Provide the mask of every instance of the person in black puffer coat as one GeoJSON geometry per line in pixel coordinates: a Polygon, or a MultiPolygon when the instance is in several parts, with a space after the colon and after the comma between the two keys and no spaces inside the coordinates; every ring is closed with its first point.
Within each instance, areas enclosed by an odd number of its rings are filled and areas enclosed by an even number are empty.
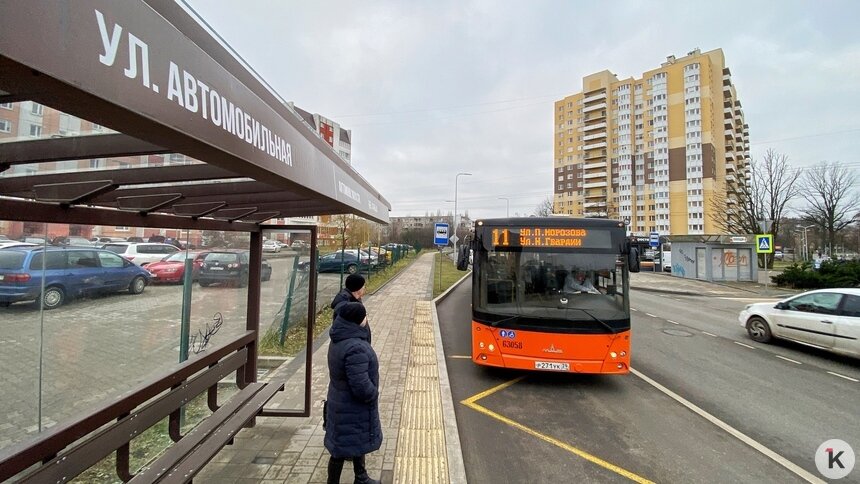
{"type": "Polygon", "coordinates": [[[378,405],[379,391],[379,366],[376,354],[369,342],[369,333],[366,326],[366,308],[359,302],[346,302],[339,305],[330,333],[331,341],[328,352],[328,363],[330,378],[326,403],[324,409],[325,446],[331,455],[328,466],[328,483],[338,483],[345,460],[352,460],[355,473],[355,483],[371,484],[380,482],[369,478],[365,466],[365,455],[380,448],[383,439],[378,405]]]}
{"type": "MultiPolygon", "coordinates": [[[[365,293],[365,278],[359,274],[352,274],[346,277],[344,284],[344,288],[336,294],[330,306],[334,311],[334,316],[337,316],[338,307],[347,302],[356,302],[363,303],[362,298],[365,293]]],[[[372,333],[370,329],[369,320],[366,326],[368,333],[368,341],[372,343],[372,333]]]]}

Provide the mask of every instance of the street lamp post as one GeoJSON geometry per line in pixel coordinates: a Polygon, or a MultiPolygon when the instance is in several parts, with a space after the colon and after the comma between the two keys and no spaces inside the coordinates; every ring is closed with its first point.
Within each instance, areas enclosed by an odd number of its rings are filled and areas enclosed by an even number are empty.
{"type": "Polygon", "coordinates": [[[509,217],[509,203],[510,199],[506,197],[498,197],[498,199],[507,201],[506,202],[506,217],[509,217]]]}
{"type": "Polygon", "coordinates": [[[816,226],[815,224],[811,225],[799,227],[799,230],[802,230],[803,238],[803,257],[804,261],[809,260],[808,251],[808,243],[807,230],[816,226]]]}
{"type": "Polygon", "coordinates": [[[455,177],[455,186],[454,209],[454,231],[454,241],[453,245],[455,257],[457,257],[457,242],[458,240],[457,231],[459,219],[457,208],[458,190],[458,182],[459,176],[471,176],[471,173],[463,172],[459,172],[455,177]]]}

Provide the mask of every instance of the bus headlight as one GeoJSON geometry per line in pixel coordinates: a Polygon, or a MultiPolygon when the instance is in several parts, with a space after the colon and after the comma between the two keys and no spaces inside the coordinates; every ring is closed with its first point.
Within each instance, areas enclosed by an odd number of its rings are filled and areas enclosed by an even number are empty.
{"type": "Polygon", "coordinates": [[[615,358],[617,357],[617,353],[615,352],[610,352],[610,354],[611,358],[615,358]]]}
{"type": "Polygon", "coordinates": [[[490,352],[493,352],[494,350],[494,346],[493,344],[489,344],[488,348],[490,352]]]}

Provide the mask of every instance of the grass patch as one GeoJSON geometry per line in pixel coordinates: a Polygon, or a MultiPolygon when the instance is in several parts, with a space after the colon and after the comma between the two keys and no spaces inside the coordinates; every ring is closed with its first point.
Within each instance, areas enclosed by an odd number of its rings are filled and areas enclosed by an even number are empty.
{"type": "Polygon", "coordinates": [[[433,273],[433,299],[444,292],[465,275],[465,272],[457,270],[455,262],[450,259],[447,255],[443,256],[438,253],[434,256],[433,273]]]}
{"type": "MultiPolygon", "coordinates": [[[[261,339],[259,346],[259,354],[263,356],[273,356],[288,357],[295,356],[305,348],[307,331],[307,322],[305,318],[299,323],[294,325],[287,330],[284,345],[280,346],[280,329],[269,329],[261,339]]],[[[411,254],[392,265],[378,272],[371,274],[366,285],[368,295],[380,288],[408,266],[419,254],[411,254]]],[[[316,323],[314,327],[313,338],[317,337],[329,329],[333,320],[333,310],[326,304],[316,316],[316,323]]]]}

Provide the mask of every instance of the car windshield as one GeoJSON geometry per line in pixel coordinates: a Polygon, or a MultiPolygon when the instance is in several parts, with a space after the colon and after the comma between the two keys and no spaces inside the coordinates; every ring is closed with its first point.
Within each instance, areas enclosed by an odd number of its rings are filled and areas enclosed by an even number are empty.
{"type": "MultiPolygon", "coordinates": [[[[186,254],[183,250],[179,252],[176,252],[168,256],[167,256],[162,259],[163,262],[183,262],[186,258],[186,254]]],[[[187,258],[193,259],[196,255],[192,253],[188,253],[187,258]]]]}

